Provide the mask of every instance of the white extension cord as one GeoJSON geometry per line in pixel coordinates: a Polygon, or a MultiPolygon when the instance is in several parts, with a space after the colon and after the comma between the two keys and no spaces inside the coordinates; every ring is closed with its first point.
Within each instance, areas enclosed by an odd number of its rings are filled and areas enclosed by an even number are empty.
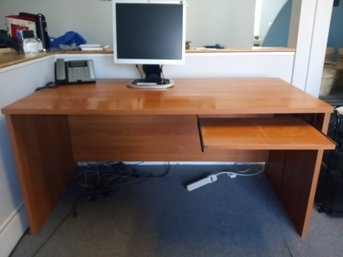
{"type": "Polygon", "coordinates": [[[186,188],[188,191],[192,191],[199,188],[204,186],[208,184],[216,182],[218,180],[218,176],[221,175],[225,174],[231,178],[232,179],[236,178],[238,176],[255,176],[263,172],[263,170],[261,170],[254,173],[246,174],[237,172],[225,171],[210,175],[197,181],[191,183],[186,186],[186,188]]]}

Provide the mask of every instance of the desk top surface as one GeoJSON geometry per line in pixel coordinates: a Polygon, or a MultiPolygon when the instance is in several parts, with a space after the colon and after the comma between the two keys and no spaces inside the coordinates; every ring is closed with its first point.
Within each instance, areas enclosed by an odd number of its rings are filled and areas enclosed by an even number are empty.
{"type": "Polygon", "coordinates": [[[50,89],[43,89],[13,103],[2,109],[3,114],[55,114],[78,115],[100,114],[139,115],[143,114],[162,115],[176,115],[185,114],[208,115],[253,114],[300,113],[332,113],[332,106],[300,90],[286,82],[276,78],[210,78],[206,79],[200,78],[198,79],[176,79],[174,88],[167,89],[133,89],[126,86],[127,80],[102,79],[93,84],[66,85],[50,89]]]}

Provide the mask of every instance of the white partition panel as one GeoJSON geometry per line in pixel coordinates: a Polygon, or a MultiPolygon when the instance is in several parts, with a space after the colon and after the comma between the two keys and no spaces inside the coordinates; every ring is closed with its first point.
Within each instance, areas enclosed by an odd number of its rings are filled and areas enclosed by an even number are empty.
{"type": "MultiPolygon", "coordinates": [[[[292,74],[292,67],[294,60],[294,52],[234,52],[230,53],[190,53],[186,55],[186,61],[184,65],[166,65],[163,69],[165,77],[170,78],[182,78],[205,77],[257,77],[265,76],[270,77],[278,77],[283,79],[288,82],[291,82],[292,74]]],[[[67,60],[92,59],[94,61],[95,71],[97,78],[139,78],[140,76],[134,65],[114,64],[113,59],[113,55],[109,54],[105,55],[100,54],[84,55],[58,55],[58,58],[64,58],[67,60]]]]}

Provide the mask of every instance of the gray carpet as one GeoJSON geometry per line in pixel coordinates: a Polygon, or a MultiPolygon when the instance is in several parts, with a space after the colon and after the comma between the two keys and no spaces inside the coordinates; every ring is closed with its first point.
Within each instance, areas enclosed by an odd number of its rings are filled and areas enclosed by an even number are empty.
{"type": "MultiPolygon", "coordinates": [[[[25,234],[10,257],[73,257],[117,257],[225,257],[229,256],[240,257],[258,256],[265,257],[271,256],[290,257],[334,257],[343,256],[343,218],[334,218],[313,210],[309,234],[306,239],[301,239],[294,229],[263,174],[252,177],[239,177],[232,179],[226,176],[220,176],[217,182],[190,192],[185,189],[184,184],[205,175],[228,167],[216,166],[203,166],[173,165],[168,175],[160,178],[153,178],[138,184],[120,187],[107,197],[98,197],[95,201],[83,196],[76,205],[77,217],[70,215],[73,204],[79,193],[72,185],[38,236],[25,234]]],[[[141,169],[163,172],[165,166],[145,166],[141,169]]]]}

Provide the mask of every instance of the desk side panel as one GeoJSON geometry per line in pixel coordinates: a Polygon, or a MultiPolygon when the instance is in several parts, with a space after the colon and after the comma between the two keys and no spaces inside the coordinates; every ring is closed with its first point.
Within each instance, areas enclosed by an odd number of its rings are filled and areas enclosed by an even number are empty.
{"type": "MultiPolygon", "coordinates": [[[[299,234],[304,238],[308,233],[309,227],[318,180],[323,153],[323,150],[296,150],[292,151],[270,151],[269,160],[266,167],[266,173],[273,187],[299,234]]],[[[321,114],[308,114],[298,115],[301,117],[312,125],[324,134],[326,135],[329,121],[330,113],[321,114]]]]}
{"type": "Polygon", "coordinates": [[[65,116],[24,115],[23,115],[11,115],[6,117],[10,132],[17,165],[17,170],[25,203],[25,207],[29,218],[30,232],[34,234],[38,233],[42,226],[45,220],[54,208],[67,186],[76,170],[76,165],[73,159],[67,120],[65,116]]]}
{"type": "Polygon", "coordinates": [[[317,185],[320,167],[323,151],[309,150],[295,150],[293,151],[272,151],[270,154],[270,159],[266,167],[266,173],[275,191],[299,234],[304,237],[308,234],[309,224],[314,201],[314,197],[317,185]]]}

